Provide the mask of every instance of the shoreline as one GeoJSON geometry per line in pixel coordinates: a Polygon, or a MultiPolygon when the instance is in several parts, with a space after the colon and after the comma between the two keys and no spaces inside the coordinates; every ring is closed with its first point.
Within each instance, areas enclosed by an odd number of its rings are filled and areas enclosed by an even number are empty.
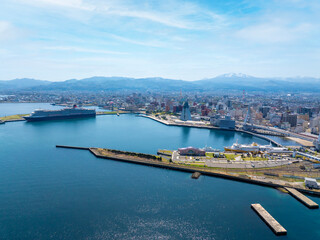
{"type": "Polygon", "coordinates": [[[167,121],[159,119],[156,118],[148,115],[141,115],[141,116],[158,122],[168,126],[190,127],[196,128],[209,129],[225,131],[232,131],[237,132],[244,133],[257,137],[268,141],[274,144],[279,147],[281,147],[283,146],[274,140],[266,136],[253,133],[244,130],[236,129],[226,129],[213,126],[209,126],[205,125],[204,126],[185,123],[170,123],[167,121]]]}

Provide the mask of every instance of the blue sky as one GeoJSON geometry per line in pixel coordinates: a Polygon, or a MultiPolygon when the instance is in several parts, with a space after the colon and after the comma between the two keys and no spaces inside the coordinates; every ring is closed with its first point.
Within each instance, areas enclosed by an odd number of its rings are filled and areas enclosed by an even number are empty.
{"type": "Polygon", "coordinates": [[[320,77],[320,0],[194,0],[190,1],[172,0],[44,0],[0,0],[0,80],[26,77],[58,81],[74,78],[82,78],[94,76],[160,77],[191,80],[213,77],[225,73],[238,72],[261,77],[283,77],[306,76],[320,77]]]}

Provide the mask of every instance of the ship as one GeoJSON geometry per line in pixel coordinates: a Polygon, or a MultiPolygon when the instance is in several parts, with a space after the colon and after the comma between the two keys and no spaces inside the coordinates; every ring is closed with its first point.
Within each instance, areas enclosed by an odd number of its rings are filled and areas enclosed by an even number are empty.
{"type": "Polygon", "coordinates": [[[249,145],[241,144],[240,144],[237,142],[230,147],[224,147],[225,151],[240,153],[250,153],[248,152],[255,153],[266,152],[273,153],[277,153],[284,152],[288,151],[288,149],[283,147],[273,147],[271,144],[271,143],[268,145],[260,145],[256,143],[253,142],[253,143],[249,145]]]}
{"type": "Polygon", "coordinates": [[[63,109],[57,110],[44,110],[40,109],[36,110],[29,115],[30,116],[25,116],[24,119],[28,121],[39,121],[52,120],[65,119],[80,118],[95,117],[96,113],[95,109],[91,109],[79,108],[75,105],[72,106],[74,107],[68,107],[63,109]]]}
{"type": "Polygon", "coordinates": [[[4,124],[6,122],[1,120],[0,119],[0,124],[4,124]]]}

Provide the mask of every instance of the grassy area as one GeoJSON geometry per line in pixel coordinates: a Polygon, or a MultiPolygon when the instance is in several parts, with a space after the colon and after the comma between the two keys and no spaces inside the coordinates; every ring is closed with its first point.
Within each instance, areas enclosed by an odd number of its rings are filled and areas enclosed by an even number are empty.
{"type": "Polygon", "coordinates": [[[234,160],[236,156],[235,154],[231,153],[226,153],[224,154],[227,160],[234,160]]]}
{"type": "Polygon", "coordinates": [[[96,113],[99,114],[110,115],[114,115],[118,113],[120,114],[127,113],[129,112],[124,111],[100,111],[96,113]]]}
{"type": "Polygon", "coordinates": [[[103,111],[100,113],[107,114],[112,114],[110,115],[114,114],[117,114],[117,112],[115,111],[103,111]]]}
{"type": "Polygon", "coordinates": [[[206,156],[212,158],[214,158],[214,153],[210,152],[206,152],[206,156]]]}
{"type": "Polygon", "coordinates": [[[162,149],[158,150],[158,152],[169,155],[173,155],[172,154],[173,151],[171,150],[162,149]]]}
{"type": "MultiPolygon", "coordinates": [[[[242,160],[247,161],[264,161],[268,160],[267,158],[259,157],[241,157],[242,160]]],[[[224,154],[227,160],[235,160],[236,156],[237,157],[241,155],[237,155],[233,153],[226,153],[224,154]]]]}
{"type": "Polygon", "coordinates": [[[170,163],[170,160],[163,157],[161,157],[161,161],[165,163],[170,163]]]}
{"type": "Polygon", "coordinates": [[[29,114],[18,114],[16,115],[7,116],[3,117],[0,117],[0,120],[5,121],[20,120],[21,120],[23,116],[27,116],[29,114]]]}

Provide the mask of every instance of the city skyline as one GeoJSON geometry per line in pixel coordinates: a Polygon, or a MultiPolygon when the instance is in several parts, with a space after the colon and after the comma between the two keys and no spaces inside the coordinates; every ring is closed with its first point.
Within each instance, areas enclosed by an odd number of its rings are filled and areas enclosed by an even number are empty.
{"type": "Polygon", "coordinates": [[[319,53],[320,45],[316,40],[319,36],[319,17],[317,13],[320,8],[319,1],[301,1],[297,0],[275,1],[193,1],[134,1],[107,1],[109,2],[72,0],[68,1],[36,0],[26,2],[19,0],[12,1],[2,0],[0,23],[0,40],[1,80],[27,77],[55,81],[61,81],[73,78],[84,78],[94,76],[123,76],[136,78],[153,76],[176,79],[193,80],[213,77],[230,72],[240,72],[259,77],[288,77],[301,76],[320,77],[317,67],[320,63],[319,53]]]}

